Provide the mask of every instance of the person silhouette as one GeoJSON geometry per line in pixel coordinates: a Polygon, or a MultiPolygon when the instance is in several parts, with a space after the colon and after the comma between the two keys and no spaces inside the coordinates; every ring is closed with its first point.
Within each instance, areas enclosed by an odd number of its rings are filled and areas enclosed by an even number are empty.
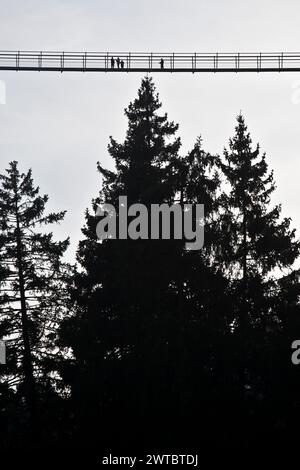
{"type": "Polygon", "coordinates": [[[123,70],[124,68],[124,60],[122,60],[120,61],[121,67],[123,70]]]}
{"type": "Polygon", "coordinates": [[[114,68],[115,62],[115,61],[114,57],[111,57],[111,68],[114,68]]]}
{"type": "Polygon", "coordinates": [[[117,66],[119,69],[120,65],[120,60],[119,56],[116,60],[117,66]]]}
{"type": "Polygon", "coordinates": [[[161,57],[160,64],[161,69],[165,68],[164,67],[164,59],[162,58],[161,57]]]}

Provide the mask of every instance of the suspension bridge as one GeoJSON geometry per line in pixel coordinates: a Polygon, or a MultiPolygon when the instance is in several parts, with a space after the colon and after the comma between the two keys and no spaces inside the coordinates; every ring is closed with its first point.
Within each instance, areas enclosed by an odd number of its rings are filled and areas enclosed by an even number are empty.
{"type": "Polygon", "coordinates": [[[157,72],[164,73],[187,72],[195,73],[214,72],[300,72],[300,53],[281,52],[249,53],[158,53],[124,52],[66,52],[44,51],[0,51],[0,70],[11,71],[36,71],[73,72],[95,72],[118,73],[141,72],[157,72]]]}

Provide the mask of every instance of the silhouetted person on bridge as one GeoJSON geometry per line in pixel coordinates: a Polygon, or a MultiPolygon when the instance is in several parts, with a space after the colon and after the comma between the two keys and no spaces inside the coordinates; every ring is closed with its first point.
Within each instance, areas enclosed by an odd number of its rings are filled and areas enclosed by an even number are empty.
{"type": "Polygon", "coordinates": [[[111,68],[114,68],[115,62],[115,60],[113,56],[111,59],[111,68]]]}
{"type": "Polygon", "coordinates": [[[161,69],[165,68],[164,67],[164,59],[162,58],[161,57],[160,64],[161,69]]]}
{"type": "Polygon", "coordinates": [[[120,65],[121,63],[121,69],[124,69],[124,60],[121,60],[120,65]]]}
{"type": "Polygon", "coordinates": [[[117,66],[119,69],[120,65],[120,60],[119,56],[116,60],[117,66]]]}

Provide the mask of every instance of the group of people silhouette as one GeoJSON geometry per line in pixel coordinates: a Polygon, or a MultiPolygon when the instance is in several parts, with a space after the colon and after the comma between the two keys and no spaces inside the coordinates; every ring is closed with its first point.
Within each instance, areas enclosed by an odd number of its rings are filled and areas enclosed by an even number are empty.
{"type": "Polygon", "coordinates": [[[115,66],[115,62],[117,66],[117,68],[119,68],[123,69],[125,64],[124,65],[124,60],[121,60],[118,56],[117,59],[114,59],[114,57],[111,57],[111,68],[114,68],[115,66]]]}
{"type": "MultiPolygon", "coordinates": [[[[118,70],[119,68],[124,69],[124,64],[125,66],[124,60],[122,60],[118,56],[116,60],[112,55],[111,60],[111,68],[114,69],[116,63],[118,70]]],[[[161,69],[164,69],[164,59],[162,58],[161,57],[160,64],[161,69]]]]}

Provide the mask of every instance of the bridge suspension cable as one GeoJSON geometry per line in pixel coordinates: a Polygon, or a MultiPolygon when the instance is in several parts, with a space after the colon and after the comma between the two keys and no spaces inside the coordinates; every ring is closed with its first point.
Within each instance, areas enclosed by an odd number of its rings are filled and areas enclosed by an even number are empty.
{"type": "Polygon", "coordinates": [[[209,72],[294,72],[300,71],[300,53],[283,52],[245,53],[159,53],[125,52],[66,52],[44,51],[0,51],[0,70],[23,71],[96,72],[126,73],[131,72],[190,72],[194,73],[209,72]]]}

